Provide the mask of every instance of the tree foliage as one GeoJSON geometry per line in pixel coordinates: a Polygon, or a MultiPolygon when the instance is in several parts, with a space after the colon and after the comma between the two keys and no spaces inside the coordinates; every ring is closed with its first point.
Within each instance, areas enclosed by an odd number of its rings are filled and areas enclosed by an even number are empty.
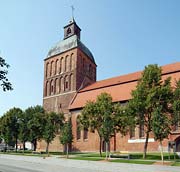
{"type": "Polygon", "coordinates": [[[173,120],[174,118],[173,122],[173,125],[175,125],[179,127],[180,127],[180,80],[179,80],[177,81],[176,82],[175,89],[173,93],[173,102],[172,106],[173,110],[173,120]]]}
{"type": "Polygon", "coordinates": [[[19,118],[19,136],[18,134],[19,142],[20,140],[23,144],[23,151],[25,151],[25,143],[31,139],[29,139],[30,135],[30,129],[28,127],[28,123],[31,118],[31,114],[30,116],[26,111],[22,113],[19,118]]]}
{"type": "Polygon", "coordinates": [[[101,145],[102,139],[105,141],[106,145],[106,159],[107,157],[108,149],[107,151],[109,141],[112,136],[113,135],[114,135],[115,128],[114,125],[114,120],[113,109],[112,98],[109,94],[105,93],[102,93],[97,97],[96,102],[89,101],[84,108],[83,107],[82,114],[80,120],[81,124],[86,128],[90,128],[90,131],[95,132],[96,129],[100,139],[100,155],[101,153],[101,145]]]}
{"type": "Polygon", "coordinates": [[[172,91],[170,85],[170,78],[168,78],[163,82],[162,83],[161,74],[161,68],[156,65],[148,65],[144,70],[142,74],[142,76],[137,85],[136,89],[132,91],[132,99],[129,101],[128,108],[129,113],[133,115],[134,113],[134,117],[136,124],[141,124],[142,122],[145,126],[145,128],[146,138],[144,146],[144,153],[143,157],[146,158],[146,154],[147,150],[149,135],[152,130],[153,116],[154,112],[158,109],[157,108],[161,106],[163,110],[163,114],[168,114],[170,111],[170,106],[169,106],[172,100],[172,91]]]}
{"type": "Polygon", "coordinates": [[[13,108],[6,112],[0,119],[0,135],[7,145],[14,146],[15,143],[17,149],[17,142],[18,140],[22,142],[23,144],[23,148],[25,151],[25,142],[29,141],[30,142],[32,143],[34,147],[33,146],[34,151],[36,151],[37,141],[43,139],[46,141],[47,145],[47,153],[49,145],[57,134],[58,134],[64,123],[64,114],[62,113],[58,114],[54,112],[46,113],[45,112],[42,106],[37,105],[37,106],[27,108],[24,112],[21,109],[17,108],[13,108]]]}
{"type": "Polygon", "coordinates": [[[43,138],[46,142],[47,144],[46,149],[46,153],[49,154],[49,144],[52,142],[56,135],[63,126],[64,118],[64,114],[62,113],[58,114],[54,112],[49,112],[51,113],[46,113],[45,116],[45,122],[44,126],[45,125],[43,133],[43,138]]]}
{"type": "Polygon", "coordinates": [[[114,118],[114,122],[116,131],[121,133],[123,137],[124,136],[125,136],[129,130],[132,125],[134,125],[134,121],[132,116],[130,116],[127,110],[127,105],[120,105],[119,103],[115,103],[117,104],[114,104],[113,108],[114,118]]]}
{"type": "Polygon", "coordinates": [[[152,129],[154,136],[155,140],[159,141],[160,143],[161,156],[162,162],[164,161],[163,158],[163,152],[162,141],[166,138],[168,138],[169,133],[170,135],[171,127],[170,129],[171,125],[171,120],[170,116],[167,116],[169,115],[163,113],[163,108],[164,107],[161,106],[157,107],[154,111],[152,125],[152,129]]]}
{"type": "Polygon", "coordinates": [[[1,124],[0,131],[1,129],[1,134],[6,144],[14,146],[13,145],[15,144],[16,146],[16,152],[17,150],[17,145],[19,129],[20,125],[19,124],[19,117],[21,116],[22,112],[23,111],[19,108],[13,108],[11,109],[4,114],[1,118],[1,124]]]}
{"type": "Polygon", "coordinates": [[[70,118],[69,121],[64,123],[64,124],[61,130],[60,139],[61,144],[64,145],[65,150],[66,148],[66,154],[68,159],[68,157],[69,147],[73,140],[72,130],[72,126],[70,118]]]}
{"type": "Polygon", "coordinates": [[[34,147],[34,151],[36,151],[37,141],[43,138],[43,133],[45,125],[44,126],[45,122],[45,115],[44,110],[42,106],[36,105],[38,106],[31,107],[25,110],[25,112],[27,115],[29,119],[27,125],[27,127],[29,131],[28,142],[29,140],[32,144],[33,142],[34,147]]]}
{"type": "Polygon", "coordinates": [[[7,77],[8,72],[7,68],[8,70],[9,66],[6,62],[1,56],[0,59],[0,84],[3,89],[3,91],[12,90],[12,86],[7,77]]]}
{"type": "Polygon", "coordinates": [[[102,140],[104,140],[106,144],[106,159],[108,155],[108,143],[110,143],[110,141],[111,137],[115,135],[115,132],[120,132],[123,136],[126,135],[129,130],[129,126],[133,125],[134,120],[132,120],[131,116],[128,116],[127,108],[119,103],[113,104],[111,95],[110,95],[106,93],[101,93],[97,98],[95,102],[91,101],[88,101],[82,111],[82,113],[80,117],[80,123],[82,124],[83,128],[89,128],[91,132],[93,132],[97,131],[98,134],[100,139],[100,143],[99,148],[100,154],[101,156],[101,152],[102,140]]]}

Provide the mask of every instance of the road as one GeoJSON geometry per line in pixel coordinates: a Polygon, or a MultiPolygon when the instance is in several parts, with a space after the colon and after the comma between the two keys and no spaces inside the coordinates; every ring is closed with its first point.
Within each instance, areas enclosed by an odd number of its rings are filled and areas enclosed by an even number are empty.
{"type": "Polygon", "coordinates": [[[103,162],[87,161],[75,160],[65,159],[61,158],[51,157],[44,159],[41,157],[18,156],[12,155],[4,155],[0,154],[0,172],[178,172],[180,171],[180,167],[165,166],[157,165],[141,165],[135,164],[117,163],[103,162]]]}
{"type": "Polygon", "coordinates": [[[21,168],[7,165],[4,165],[0,164],[0,172],[38,172],[40,171],[30,170],[26,168],[21,168]]]}

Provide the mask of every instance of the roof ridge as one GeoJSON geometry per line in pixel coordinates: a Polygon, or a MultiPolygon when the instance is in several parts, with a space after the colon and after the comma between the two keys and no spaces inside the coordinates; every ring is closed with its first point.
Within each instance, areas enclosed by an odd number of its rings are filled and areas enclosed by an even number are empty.
{"type": "MultiPolygon", "coordinates": [[[[84,91],[78,92],[73,102],[70,106],[69,109],[71,110],[75,109],[79,109],[83,108],[88,100],[96,100],[97,96],[101,94],[102,92],[106,92],[110,94],[111,94],[112,98],[113,98],[113,102],[119,102],[126,101],[130,99],[131,99],[131,92],[136,88],[137,82],[137,81],[125,83],[126,84],[121,84],[111,85],[117,83],[119,77],[115,77],[115,82],[113,78],[113,80],[108,79],[111,84],[108,83],[103,81],[102,84],[100,81],[95,84],[89,85],[91,86],[86,87],[86,91],[84,88],[84,91]],[[104,87],[103,89],[102,87],[103,85],[104,87]],[[88,87],[88,91],[87,89],[88,87]]],[[[162,80],[166,79],[168,77],[172,77],[172,79],[173,79],[171,83],[173,87],[175,85],[175,81],[176,79],[180,79],[180,62],[179,62],[171,64],[162,66],[161,66],[163,71],[162,72],[162,76],[163,74],[162,80]]],[[[134,78],[138,76],[136,75],[131,75],[131,78],[125,77],[126,81],[132,80],[134,78]]]]}
{"type": "MultiPolygon", "coordinates": [[[[79,91],[80,92],[90,91],[91,90],[104,88],[110,86],[116,85],[119,84],[123,84],[136,81],[140,78],[140,74],[141,75],[143,71],[139,71],[135,72],[127,74],[114,77],[98,81],[86,87],[79,91]],[[112,83],[113,81],[111,83],[107,84],[106,83],[101,86],[97,86],[93,87],[95,85],[97,85],[101,83],[110,81],[113,80],[114,80],[114,83],[112,83]],[[125,80],[119,81],[115,81],[115,79],[121,79],[125,78],[127,79],[123,79],[125,80]],[[127,77],[129,77],[127,76],[132,77],[134,77],[129,79],[126,78],[127,77]],[[133,76],[134,75],[136,76],[133,76]],[[92,87],[94,88],[91,88],[92,87]]],[[[178,69],[170,69],[170,71],[167,70],[169,69],[164,69],[171,66],[175,66],[173,65],[178,64],[180,65],[180,62],[176,62],[174,63],[169,64],[161,66],[160,66],[162,69],[162,75],[169,74],[167,73],[172,73],[180,70],[180,68],[178,69]]]]}

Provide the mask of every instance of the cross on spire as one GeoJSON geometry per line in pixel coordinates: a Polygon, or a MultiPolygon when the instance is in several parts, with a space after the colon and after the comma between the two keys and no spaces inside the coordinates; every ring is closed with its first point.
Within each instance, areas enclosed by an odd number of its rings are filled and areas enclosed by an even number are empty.
{"type": "Polygon", "coordinates": [[[74,11],[75,9],[73,5],[71,5],[72,13],[72,19],[74,19],[74,11]]]}

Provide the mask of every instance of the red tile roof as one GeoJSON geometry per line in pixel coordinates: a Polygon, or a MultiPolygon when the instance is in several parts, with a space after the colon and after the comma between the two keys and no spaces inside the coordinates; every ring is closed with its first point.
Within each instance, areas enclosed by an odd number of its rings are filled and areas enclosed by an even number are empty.
{"type": "MultiPolygon", "coordinates": [[[[112,95],[113,101],[114,102],[129,100],[131,97],[131,91],[135,89],[137,84],[138,79],[142,76],[141,75],[142,71],[138,71],[140,72],[137,72],[112,78],[104,80],[98,81],[86,87],[78,92],[71,103],[69,107],[70,110],[84,107],[87,101],[89,100],[93,101],[96,100],[96,97],[103,92],[106,92],[112,95]]],[[[162,66],[162,71],[163,79],[168,77],[170,76],[175,79],[180,79],[180,62],[176,62],[178,63],[169,64],[169,65],[162,66]]]]}

